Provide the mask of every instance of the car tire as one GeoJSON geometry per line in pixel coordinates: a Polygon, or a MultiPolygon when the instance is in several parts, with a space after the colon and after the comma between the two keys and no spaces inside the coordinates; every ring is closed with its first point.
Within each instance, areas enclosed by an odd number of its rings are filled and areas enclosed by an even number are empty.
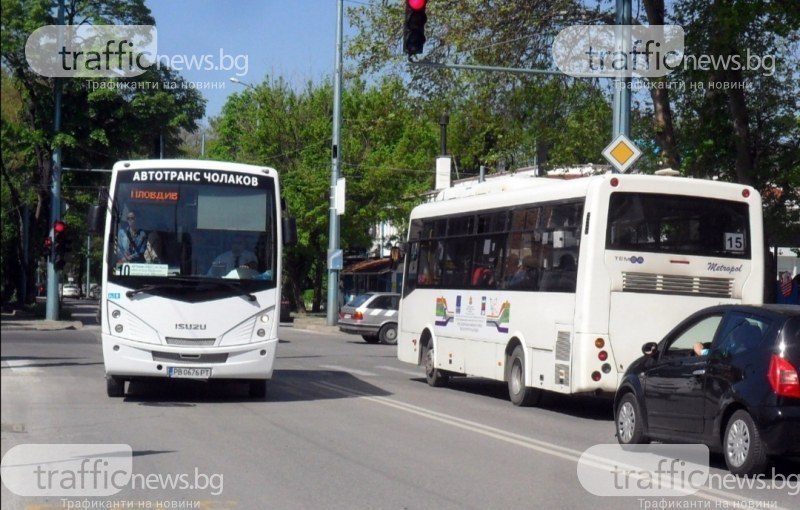
{"type": "Polygon", "coordinates": [[[393,323],[389,323],[382,326],[379,332],[379,338],[382,343],[390,345],[397,345],[397,324],[393,323]]]}
{"type": "Polygon", "coordinates": [[[723,452],[727,466],[731,473],[738,475],[755,475],[763,473],[768,461],[767,454],[759,432],[751,416],[747,411],[740,409],[733,413],[728,421],[723,439],[723,452]]]}
{"type": "Polygon", "coordinates": [[[378,343],[380,339],[378,335],[374,335],[370,334],[370,335],[365,334],[361,336],[365,341],[366,342],[371,344],[378,343]]]}
{"type": "Polygon", "coordinates": [[[434,387],[442,387],[447,385],[450,376],[445,372],[435,368],[434,361],[434,350],[432,346],[432,342],[429,342],[424,351],[424,358],[426,378],[428,385],[434,387]]]}
{"type": "Polygon", "coordinates": [[[629,392],[622,397],[615,412],[615,417],[616,435],[618,442],[622,445],[643,444],[649,442],[645,434],[644,429],[643,416],[638,402],[634,394],[629,392]]]}
{"type": "Polygon", "coordinates": [[[125,396],[125,380],[115,376],[106,376],[107,390],[107,396],[113,398],[120,398],[125,396]]]}
{"type": "Polygon", "coordinates": [[[506,377],[511,402],[517,406],[525,407],[537,404],[541,398],[542,394],[542,390],[528,387],[525,386],[525,369],[524,354],[522,346],[516,346],[508,360],[506,377]]]}
{"type": "Polygon", "coordinates": [[[268,384],[267,380],[251,380],[249,384],[248,392],[250,397],[256,399],[264,399],[267,394],[268,384]]]}

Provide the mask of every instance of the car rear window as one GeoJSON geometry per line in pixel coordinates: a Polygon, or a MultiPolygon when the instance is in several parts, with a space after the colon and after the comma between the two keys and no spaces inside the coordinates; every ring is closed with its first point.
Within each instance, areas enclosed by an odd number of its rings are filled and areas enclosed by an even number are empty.
{"type": "Polygon", "coordinates": [[[370,298],[373,296],[370,294],[362,294],[356,296],[348,303],[346,304],[349,306],[356,307],[360,306],[364,303],[370,298]]]}

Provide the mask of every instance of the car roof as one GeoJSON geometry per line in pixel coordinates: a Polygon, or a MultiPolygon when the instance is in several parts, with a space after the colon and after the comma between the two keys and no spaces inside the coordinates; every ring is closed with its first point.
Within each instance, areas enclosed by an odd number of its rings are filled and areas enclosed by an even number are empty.
{"type": "Polygon", "coordinates": [[[796,305],[778,304],[764,304],[760,305],[740,304],[726,304],[724,305],[718,305],[699,310],[696,314],[710,313],[716,311],[720,311],[724,312],[731,311],[741,311],[746,313],[761,314],[766,314],[787,317],[800,316],[800,306],[796,305]]]}

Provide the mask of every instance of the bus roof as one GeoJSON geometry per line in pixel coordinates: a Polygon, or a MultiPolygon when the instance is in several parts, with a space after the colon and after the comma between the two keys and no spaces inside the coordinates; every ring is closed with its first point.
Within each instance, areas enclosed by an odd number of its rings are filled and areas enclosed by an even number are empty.
{"type": "Polygon", "coordinates": [[[658,193],[671,193],[748,202],[757,201],[760,208],[760,197],[753,187],[741,184],[683,177],[636,174],[606,174],[581,178],[567,179],[512,175],[445,189],[439,192],[432,201],[416,206],[411,214],[411,218],[435,216],[473,210],[494,209],[513,206],[519,204],[561,200],[586,196],[594,188],[606,187],[610,190],[658,193]]]}

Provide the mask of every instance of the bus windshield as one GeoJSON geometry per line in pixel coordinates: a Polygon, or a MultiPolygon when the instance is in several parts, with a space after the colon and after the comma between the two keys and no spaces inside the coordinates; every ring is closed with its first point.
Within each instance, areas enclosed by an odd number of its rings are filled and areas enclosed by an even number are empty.
{"type": "MultiPolygon", "coordinates": [[[[234,172],[205,172],[205,182],[141,181],[136,171],[118,173],[107,246],[109,280],[130,287],[156,284],[167,279],[230,280],[247,281],[252,290],[274,287],[277,262],[275,184],[272,178],[265,176],[256,177],[234,172]]],[[[165,171],[159,174],[177,173],[165,171]]]]}

